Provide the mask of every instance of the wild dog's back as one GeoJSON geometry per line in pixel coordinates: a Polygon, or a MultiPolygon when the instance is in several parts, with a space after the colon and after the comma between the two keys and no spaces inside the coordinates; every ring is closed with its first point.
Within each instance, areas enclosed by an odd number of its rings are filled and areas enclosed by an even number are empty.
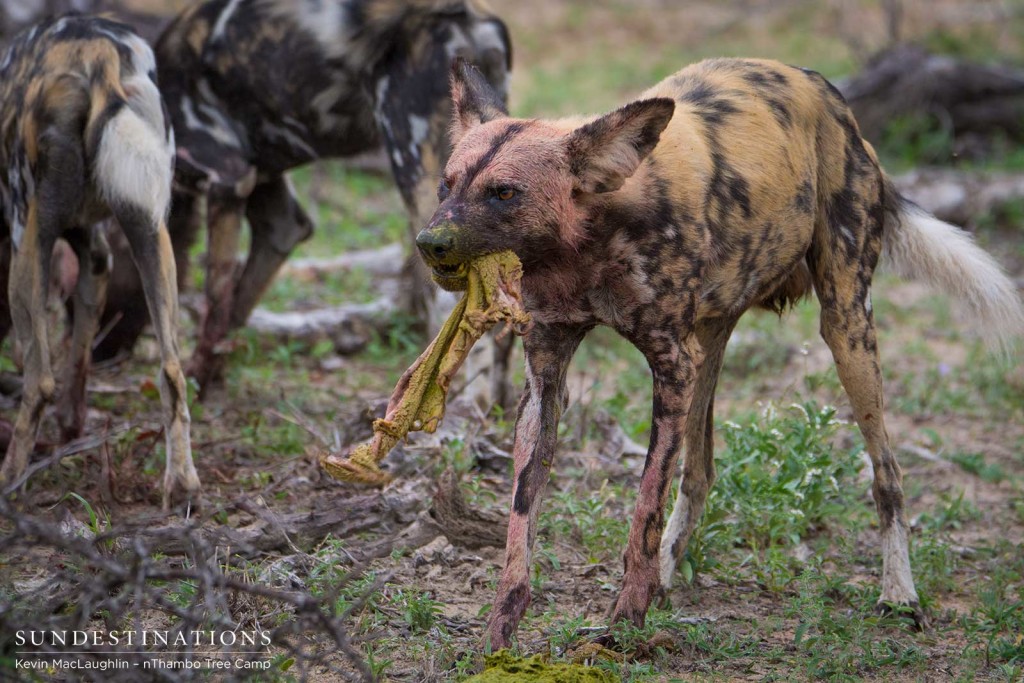
{"type": "MultiPolygon", "coordinates": [[[[676,101],[676,111],[646,166],[641,168],[631,185],[641,189],[649,182],[642,177],[650,173],[661,177],[668,189],[662,201],[672,203],[707,233],[712,256],[702,292],[701,315],[734,314],[759,301],[777,309],[808,289],[810,282],[800,264],[816,226],[823,228],[827,213],[855,211],[855,196],[882,207],[882,175],[873,151],[860,137],[854,119],[838,91],[817,73],[768,60],[712,59],[688,67],[646,91],[640,98],[669,97],[676,101]]],[[[850,233],[851,251],[859,252],[866,235],[850,233]]]]}
{"type": "Polygon", "coordinates": [[[234,183],[234,172],[245,172],[244,161],[257,165],[263,173],[276,174],[318,158],[351,155],[371,150],[383,142],[378,117],[392,115],[386,125],[403,130],[385,130],[402,143],[389,153],[399,170],[420,165],[419,152],[407,150],[447,123],[446,116],[434,121],[433,102],[447,102],[446,72],[456,49],[475,55],[482,67],[491,66],[495,83],[507,78],[509,43],[505,25],[480,3],[470,0],[372,0],[207,0],[186,11],[166,30],[157,45],[161,84],[185,153],[185,166],[195,164],[197,171],[234,183]],[[418,115],[418,122],[405,121],[384,110],[396,96],[412,100],[407,112],[418,115]],[[238,156],[237,169],[225,166],[224,157],[238,156]],[[406,55],[414,55],[411,74],[404,74],[406,55]]]}
{"type": "MultiPolygon", "coordinates": [[[[706,230],[711,249],[703,287],[700,316],[735,314],[756,303],[779,311],[810,290],[811,278],[806,266],[823,271],[831,260],[867,273],[874,270],[879,254],[898,274],[927,281],[940,291],[964,303],[979,332],[995,346],[1009,347],[1024,328],[1018,297],[998,265],[962,231],[934,219],[899,195],[887,178],[870,143],[862,139],[856,121],[840,92],[818,73],[768,60],[712,59],[688,67],[647,91],[641,97],[672,97],[677,110],[647,164],[635,177],[645,186],[644,174],[664,175],[668,198],[677,207],[685,207],[699,227],[706,230]]],[[[857,284],[859,305],[870,306],[869,281],[857,284]]],[[[833,293],[818,291],[819,298],[833,293]]]]}

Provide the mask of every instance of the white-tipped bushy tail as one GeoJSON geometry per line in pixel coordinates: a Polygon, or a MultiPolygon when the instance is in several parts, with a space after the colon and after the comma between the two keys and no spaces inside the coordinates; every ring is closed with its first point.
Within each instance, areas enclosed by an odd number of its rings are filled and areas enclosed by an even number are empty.
{"type": "Polygon", "coordinates": [[[95,182],[107,201],[116,204],[128,204],[149,214],[155,224],[165,219],[170,201],[174,149],[172,136],[165,128],[159,92],[147,75],[143,74],[125,80],[125,90],[130,93],[127,103],[106,125],[102,133],[93,168],[95,182]]]}
{"type": "Polygon", "coordinates": [[[901,278],[923,281],[939,291],[963,303],[976,333],[991,346],[1007,354],[1024,336],[1024,307],[1015,286],[992,256],[976,245],[971,235],[957,227],[939,220],[909,200],[896,196],[896,205],[887,217],[883,238],[883,263],[901,278]]]}

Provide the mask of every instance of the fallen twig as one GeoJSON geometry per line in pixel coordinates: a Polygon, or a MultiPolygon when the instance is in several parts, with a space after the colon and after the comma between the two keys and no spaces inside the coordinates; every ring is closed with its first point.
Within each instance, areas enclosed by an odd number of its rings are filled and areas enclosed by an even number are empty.
{"type": "Polygon", "coordinates": [[[948,460],[923,447],[908,443],[904,443],[899,446],[900,450],[904,451],[921,459],[941,465],[944,468],[953,468],[954,464],[948,460]]]}
{"type": "Polygon", "coordinates": [[[57,448],[50,456],[27,467],[20,477],[7,486],[0,495],[6,497],[18,490],[23,484],[37,472],[50,467],[65,458],[102,445],[112,437],[124,432],[127,428],[121,428],[111,432],[106,430],[102,435],[87,436],[77,439],[57,448]]]}

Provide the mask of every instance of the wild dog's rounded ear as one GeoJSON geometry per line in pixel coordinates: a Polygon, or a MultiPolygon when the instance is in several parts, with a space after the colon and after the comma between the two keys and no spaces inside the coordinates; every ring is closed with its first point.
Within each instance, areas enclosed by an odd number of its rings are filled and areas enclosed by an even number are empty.
{"type": "Polygon", "coordinates": [[[576,178],[576,188],[585,193],[602,193],[619,189],[628,177],[634,174],[642,161],[656,146],[663,131],[673,116],[675,103],[670,98],[654,98],[633,102],[573,131],[566,140],[571,171],[576,178]]]}
{"type": "Polygon", "coordinates": [[[500,95],[496,92],[479,71],[460,56],[452,61],[451,76],[451,93],[453,105],[451,128],[451,140],[453,147],[472,128],[488,121],[507,116],[508,111],[500,95]]]}

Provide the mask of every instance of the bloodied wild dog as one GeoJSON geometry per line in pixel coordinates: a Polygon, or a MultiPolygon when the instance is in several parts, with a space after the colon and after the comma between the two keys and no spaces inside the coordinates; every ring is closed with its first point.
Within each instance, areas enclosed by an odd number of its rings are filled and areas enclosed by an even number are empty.
{"type": "Polygon", "coordinates": [[[1002,344],[1024,331],[1024,312],[1015,289],[996,264],[965,233],[924,213],[894,190],[840,94],[818,74],[770,61],[709,60],[680,71],[622,108],[598,118],[552,121],[507,118],[500,98],[471,67],[458,63],[453,70],[453,150],[439,187],[440,206],[416,242],[441,283],[469,259],[511,248],[523,262],[522,293],[535,325],[525,336],[527,383],[519,406],[514,445],[514,481],[505,562],[484,642],[494,648],[507,647],[529,602],[530,568],[541,498],[555,454],[558,420],[566,402],[566,367],[585,334],[598,324],[611,326],[644,353],[653,374],[653,412],[650,444],[625,553],[623,583],[611,617],[642,625],[654,594],[669,587],[675,567],[700,516],[714,476],[712,402],[726,343],[738,318],[754,305],[780,311],[813,288],[821,304],[821,333],[830,348],[874,467],[873,493],[881,523],[883,565],[881,603],[906,605],[922,620],[909,564],[908,533],[900,471],[884,428],[882,387],[870,293],[873,273],[881,255],[903,276],[923,279],[967,303],[981,333],[1002,344]],[[686,446],[678,502],[666,527],[664,511],[678,456],[686,446]]]}
{"type": "Polygon", "coordinates": [[[85,389],[92,344],[107,288],[109,253],[101,224],[112,216],[121,225],[141,274],[145,300],[154,319],[162,360],[159,381],[167,446],[167,463],[163,486],[165,508],[177,486],[191,494],[201,486],[191,456],[186,388],[176,341],[178,306],[173,256],[165,222],[170,197],[173,168],[173,134],[154,80],[155,64],[151,48],[125,25],[97,18],[72,15],[44,21],[16,37],[0,62],[0,162],[7,171],[0,178],[0,196],[3,204],[0,237],[11,249],[8,288],[11,320],[2,322],[4,335],[11,321],[24,356],[23,394],[13,436],[0,471],[0,483],[18,480],[27,465],[45,406],[56,394],[47,330],[46,303],[51,254],[58,237],[67,240],[80,262],[73,299],[74,321],[57,413],[65,439],[81,435],[85,416],[85,389]]]}
{"type": "MultiPolygon", "coordinates": [[[[319,158],[346,157],[385,146],[397,184],[410,214],[410,225],[418,230],[434,205],[436,181],[448,153],[448,72],[452,59],[460,55],[478,64],[492,86],[504,96],[511,55],[507,27],[476,0],[208,0],[184,12],[164,33],[157,46],[160,81],[178,139],[176,183],[169,226],[181,277],[188,263],[188,250],[200,225],[200,197],[206,194],[209,240],[206,287],[207,309],[189,372],[204,386],[216,373],[217,346],[231,329],[243,325],[285,258],[313,231],[313,222],[298,203],[284,172],[319,158]],[[241,274],[236,274],[235,262],[243,216],[248,219],[252,236],[250,252],[241,274]]],[[[123,316],[97,351],[100,358],[132,344],[147,320],[129,286],[116,288],[109,316],[123,316]]]]}

